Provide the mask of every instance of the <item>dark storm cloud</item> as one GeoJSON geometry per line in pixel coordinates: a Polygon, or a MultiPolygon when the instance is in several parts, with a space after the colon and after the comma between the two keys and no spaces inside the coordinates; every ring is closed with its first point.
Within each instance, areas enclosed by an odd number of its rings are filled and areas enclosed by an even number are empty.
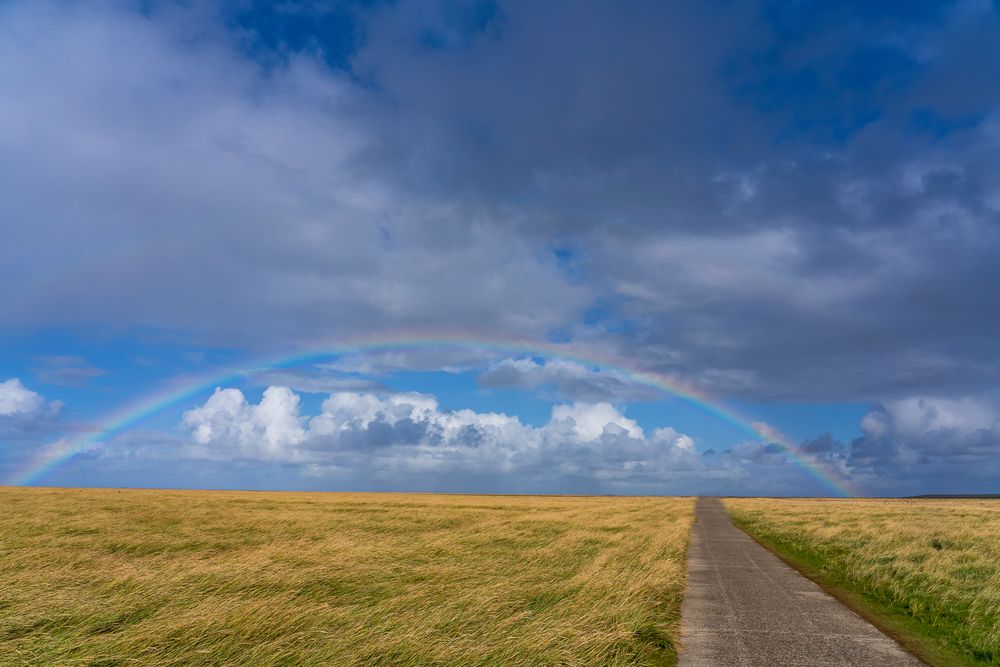
{"type": "Polygon", "coordinates": [[[424,2],[374,7],[299,3],[262,18],[241,4],[186,10],[160,2],[141,15],[118,3],[70,10],[58,5],[7,5],[2,22],[8,34],[4,80],[15,101],[7,110],[6,159],[26,165],[7,193],[20,257],[41,257],[30,267],[12,256],[5,270],[30,277],[25,297],[7,305],[7,321],[70,324],[83,318],[206,331],[230,341],[341,335],[387,328],[482,329],[543,336],[554,330],[618,339],[622,350],[671,372],[696,376],[721,394],[845,398],[992,382],[998,369],[975,362],[996,356],[997,229],[996,93],[980,84],[962,111],[933,93],[975,52],[987,70],[1000,60],[996,14],[974,4],[895,12],[805,4],[795,9],[748,3],[640,3],[627,13],[608,3],[503,3],[463,8],[424,2]],[[315,59],[325,38],[302,27],[310,12],[330,25],[326,41],[357,45],[350,56],[315,59]],[[612,337],[581,315],[600,298],[603,316],[631,324],[612,337]],[[551,252],[554,243],[573,248],[572,271],[551,252]],[[75,278],[45,281],[55,271],[75,278]]]}
{"type": "Polygon", "coordinates": [[[12,228],[1,252],[3,275],[24,287],[4,305],[1,318],[12,326],[70,326],[85,321],[195,332],[219,343],[268,345],[390,329],[488,329],[513,335],[539,335],[574,318],[588,305],[588,289],[562,278],[555,257],[537,253],[533,244],[491,225],[492,215],[471,216],[445,201],[417,198],[379,164],[384,142],[373,122],[390,101],[305,53],[290,53],[282,64],[264,70],[233,47],[231,36],[219,26],[193,35],[190,20],[165,11],[139,15],[116,4],[82,7],[13,3],[0,9],[4,56],[0,79],[8,93],[2,114],[3,157],[13,175],[0,186],[12,228]]]}
{"type": "Polygon", "coordinates": [[[505,2],[491,23],[447,48],[429,49],[415,36],[432,29],[406,8],[387,10],[373,23],[371,40],[355,59],[356,68],[393,93],[407,113],[402,128],[437,141],[394,145],[408,164],[434,167],[408,177],[428,193],[444,186],[452,199],[474,207],[516,205],[524,235],[574,240],[576,275],[610,299],[612,315],[634,325],[617,336],[623,352],[674,372],[698,376],[712,391],[756,397],[833,399],[981,389],[996,381],[1000,319],[995,284],[999,284],[997,86],[977,85],[972,109],[957,110],[944,89],[974,53],[989,71],[1000,61],[1000,28],[991,7],[975,3],[884,11],[806,3],[795,9],[741,7],[718,21],[704,15],[719,8],[646,6],[625,16],[602,4],[574,3],[573,9],[505,2]]]}

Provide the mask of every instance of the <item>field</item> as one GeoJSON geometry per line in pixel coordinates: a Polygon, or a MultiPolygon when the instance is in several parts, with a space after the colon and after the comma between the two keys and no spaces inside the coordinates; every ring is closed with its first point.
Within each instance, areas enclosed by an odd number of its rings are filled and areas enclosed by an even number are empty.
{"type": "Polygon", "coordinates": [[[691,499],[334,494],[0,488],[0,664],[75,665],[302,665],[673,664],[685,571],[684,559],[693,507],[691,499]]]}
{"type": "Polygon", "coordinates": [[[1000,500],[817,500],[729,499],[725,502],[736,523],[831,589],[905,641],[915,652],[936,665],[1000,665],[1000,500]]]}

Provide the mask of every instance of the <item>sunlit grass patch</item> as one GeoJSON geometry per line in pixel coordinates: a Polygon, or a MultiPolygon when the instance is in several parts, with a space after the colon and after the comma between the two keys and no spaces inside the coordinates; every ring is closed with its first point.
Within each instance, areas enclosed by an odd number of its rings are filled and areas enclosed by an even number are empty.
{"type": "Polygon", "coordinates": [[[385,664],[673,664],[684,580],[684,555],[694,506],[690,499],[534,497],[25,489],[0,489],[0,664],[252,664],[256,665],[385,664]]]}

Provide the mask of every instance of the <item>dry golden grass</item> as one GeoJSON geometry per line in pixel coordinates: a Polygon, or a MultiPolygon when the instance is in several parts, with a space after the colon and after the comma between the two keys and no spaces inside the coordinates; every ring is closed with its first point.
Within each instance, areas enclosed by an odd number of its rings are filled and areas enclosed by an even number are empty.
{"type": "Polygon", "coordinates": [[[1000,665],[1000,500],[832,500],[730,499],[725,502],[734,519],[751,533],[796,557],[807,558],[839,581],[912,619],[920,632],[959,654],[967,664],[1000,665]]]}
{"type": "Polygon", "coordinates": [[[120,665],[515,664],[672,664],[685,571],[684,558],[693,506],[690,499],[534,497],[25,489],[0,488],[0,664],[120,665]]]}

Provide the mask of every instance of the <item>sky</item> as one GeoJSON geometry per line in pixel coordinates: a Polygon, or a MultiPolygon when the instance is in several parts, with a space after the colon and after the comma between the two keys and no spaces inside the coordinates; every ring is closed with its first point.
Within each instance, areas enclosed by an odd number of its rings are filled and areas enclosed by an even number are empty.
{"type": "Polygon", "coordinates": [[[1000,3],[994,2],[565,1],[231,2],[0,0],[0,484],[134,487],[617,494],[878,495],[1000,492],[1000,3]]]}

